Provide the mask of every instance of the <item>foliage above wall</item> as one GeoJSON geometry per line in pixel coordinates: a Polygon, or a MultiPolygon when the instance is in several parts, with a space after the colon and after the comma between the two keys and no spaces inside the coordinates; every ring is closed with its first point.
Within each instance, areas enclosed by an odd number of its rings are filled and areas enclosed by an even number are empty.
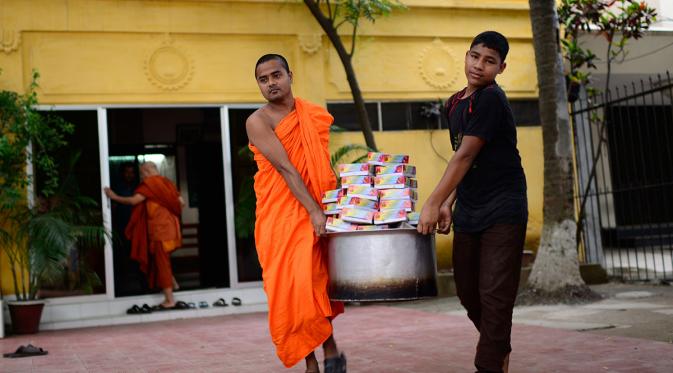
{"type": "Polygon", "coordinates": [[[559,21],[563,27],[563,37],[561,41],[564,57],[568,62],[569,67],[568,76],[571,82],[581,85],[590,86],[591,82],[591,73],[586,69],[596,69],[595,61],[600,59],[590,50],[582,46],[579,41],[580,33],[596,33],[604,37],[608,45],[607,52],[604,61],[607,66],[607,81],[605,87],[606,92],[609,84],[612,62],[625,58],[627,54],[626,45],[630,39],[636,40],[644,36],[645,32],[656,18],[656,10],[648,6],[645,1],[625,0],[562,0],[558,10],[559,21]]]}

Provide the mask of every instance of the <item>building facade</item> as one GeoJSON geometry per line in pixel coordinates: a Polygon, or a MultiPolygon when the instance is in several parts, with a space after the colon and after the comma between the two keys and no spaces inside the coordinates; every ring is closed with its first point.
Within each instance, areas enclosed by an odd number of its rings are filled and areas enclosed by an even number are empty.
{"type": "MultiPolygon", "coordinates": [[[[173,255],[177,278],[183,288],[178,298],[196,301],[239,296],[251,310],[263,308],[264,298],[255,250],[244,222],[254,166],[239,153],[247,144],[244,128],[245,118],[263,103],[253,75],[255,61],[266,52],[286,55],[294,74],[294,94],[325,105],[335,116],[335,124],[346,129],[355,129],[350,91],[340,61],[325,35],[302,2],[277,0],[0,0],[0,88],[25,93],[35,69],[40,75],[38,92],[41,110],[64,117],[77,127],[70,146],[83,152],[77,175],[82,191],[100,201],[103,220],[112,231],[124,225],[123,212],[104,198],[101,187],[123,188],[122,168],[148,159],[158,163],[164,175],[175,180],[188,204],[182,216],[186,245],[173,255]]],[[[448,133],[437,116],[422,113],[464,86],[463,59],[473,36],[487,29],[499,30],[509,38],[511,47],[506,70],[498,81],[511,99],[519,127],[519,146],[528,180],[530,213],[528,247],[536,247],[542,220],[542,142],[536,114],[537,84],[527,0],[406,0],[407,9],[361,27],[354,59],[356,72],[370,112],[377,143],[381,151],[409,154],[418,168],[420,208],[444,170],[451,153],[448,133]]],[[[123,245],[110,243],[91,256],[89,265],[103,281],[91,294],[56,291],[45,311],[42,327],[57,328],[127,322],[170,316],[121,317],[130,304],[155,301],[138,283],[137,270],[128,262],[123,245]]],[[[333,133],[331,147],[364,142],[359,131],[333,133]]],[[[446,236],[437,239],[439,267],[450,267],[450,241],[446,236]]],[[[0,259],[0,284],[5,295],[13,291],[5,257],[0,259]]],[[[202,315],[216,310],[198,310],[202,315]]]]}

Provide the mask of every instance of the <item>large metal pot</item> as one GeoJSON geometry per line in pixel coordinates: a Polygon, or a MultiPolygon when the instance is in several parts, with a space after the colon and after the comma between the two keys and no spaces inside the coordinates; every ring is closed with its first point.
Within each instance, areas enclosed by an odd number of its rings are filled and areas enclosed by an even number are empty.
{"type": "Polygon", "coordinates": [[[409,300],[437,296],[435,247],[434,242],[434,235],[421,235],[412,227],[375,231],[338,232],[327,234],[330,284],[330,299],[342,301],[386,301],[409,300]]]}

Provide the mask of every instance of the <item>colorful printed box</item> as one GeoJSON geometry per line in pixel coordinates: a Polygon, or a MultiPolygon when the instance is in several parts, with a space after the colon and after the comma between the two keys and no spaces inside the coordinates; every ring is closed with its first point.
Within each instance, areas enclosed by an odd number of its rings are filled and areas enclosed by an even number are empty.
{"type": "Polygon", "coordinates": [[[393,164],[405,164],[409,163],[409,155],[401,154],[394,154],[390,155],[386,163],[393,164]]]}
{"type": "Polygon", "coordinates": [[[376,211],[380,208],[378,202],[372,200],[354,196],[347,196],[340,197],[338,204],[340,209],[347,208],[361,208],[369,210],[376,211]]]}
{"type": "Polygon", "coordinates": [[[365,176],[371,174],[370,164],[365,163],[357,163],[353,164],[338,164],[338,172],[340,177],[351,176],[365,176]]]}
{"type": "Polygon", "coordinates": [[[416,188],[417,184],[416,179],[405,176],[387,175],[380,176],[376,176],[374,179],[374,187],[378,189],[384,189],[407,188],[416,188]]]}
{"type": "Polygon", "coordinates": [[[407,217],[409,224],[414,225],[418,225],[420,214],[419,212],[409,212],[408,214],[407,212],[407,217]]]}
{"type": "Polygon", "coordinates": [[[376,231],[385,229],[389,229],[389,225],[356,225],[356,230],[359,231],[376,231]]]}
{"type": "Polygon", "coordinates": [[[407,214],[405,210],[387,210],[383,211],[377,212],[374,215],[374,224],[386,224],[407,221],[407,214]]]}
{"type": "Polygon", "coordinates": [[[402,188],[400,189],[385,189],[379,191],[380,201],[392,200],[410,200],[417,201],[418,197],[416,189],[408,188],[402,188]]]}
{"type": "Polygon", "coordinates": [[[327,215],[334,215],[339,214],[341,210],[338,205],[337,203],[329,203],[324,205],[324,214],[327,215]]]}
{"type": "Polygon", "coordinates": [[[326,230],[329,232],[340,232],[353,231],[357,230],[357,225],[344,221],[335,217],[328,217],[326,223],[326,230]]]}
{"type": "Polygon", "coordinates": [[[388,164],[390,165],[375,166],[375,172],[377,176],[382,175],[390,175],[407,176],[412,177],[416,176],[416,167],[412,165],[404,164],[388,164]]]}
{"type": "Polygon", "coordinates": [[[338,194],[343,193],[341,189],[336,189],[334,190],[329,190],[324,193],[322,199],[322,203],[326,204],[327,203],[331,203],[338,202],[340,195],[338,194]]]}
{"type": "Polygon", "coordinates": [[[402,154],[394,154],[396,155],[391,154],[374,152],[369,152],[368,154],[367,163],[374,165],[384,165],[390,163],[400,164],[401,163],[405,164],[409,162],[409,156],[402,154]]]}
{"type": "Polygon", "coordinates": [[[351,185],[360,185],[371,186],[373,181],[373,177],[369,175],[365,176],[350,176],[342,177],[341,180],[341,185],[343,189],[347,188],[351,185]]]}
{"type": "Polygon", "coordinates": [[[345,208],[341,210],[340,218],[347,222],[355,223],[372,224],[373,218],[376,212],[364,209],[354,208],[345,208]]]}
{"type": "Polygon", "coordinates": [[[358,197],[367,199],[375,201],[378,201],[378,195],[379,191],[373,187],[364,185],[350,185],[347,190],[347,196],[358,197]]]}
{"type": "Polygon", "coordinates": [[[382,165],[388,162],[387,161],[387,160],[390,156],[390,154],[374,152],[369,152],[367,156],[367,163],[374,165],[382,165]]]}
{"type": "Polygon", "coordinates": [[[410,212],[414,210],[414,203],[410,200],[386,200],[380,202],[380,211],[391,210],[405,210],[406,212],[410,212]]]}

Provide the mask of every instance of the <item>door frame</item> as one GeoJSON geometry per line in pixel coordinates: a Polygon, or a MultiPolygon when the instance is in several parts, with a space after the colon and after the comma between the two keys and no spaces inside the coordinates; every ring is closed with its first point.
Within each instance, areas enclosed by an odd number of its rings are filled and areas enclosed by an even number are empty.
{"type": "MultiPolygon", "coordinates": [[[[262,287],[262,281],[240,282],[238,278],[237,252],[235,230],[235,212],[232,173],[232,152],[230,138],[230,132],[229,109],[258,109],[264,104],[229,104],[225,103],[217,104],[84,104],[80,105],[72,104],[37,105],[35,108],[40,111],[96,111],[97,117],[101,185],[110,185],[107,110],[110,109],[163,109],[198,108],[220,108],[220,120],[224,181],[225,213],[229,274],[229,289],[236,289],[262,287]]],[[[102,294],[68,297],[49,298],[50,303],[72,303],[75,299],[83,302],[107,299],[115,299],[114,284],[113,248],[110,239],[106,238],[104,250],[106,293],[102,294]]],[[[105,230],[111,233],[111,208],[110,201],[101,188],[101,210],[105,230]]],[[[197,289],[180,293],[202,292],[208,289],[197,289]]]]}

